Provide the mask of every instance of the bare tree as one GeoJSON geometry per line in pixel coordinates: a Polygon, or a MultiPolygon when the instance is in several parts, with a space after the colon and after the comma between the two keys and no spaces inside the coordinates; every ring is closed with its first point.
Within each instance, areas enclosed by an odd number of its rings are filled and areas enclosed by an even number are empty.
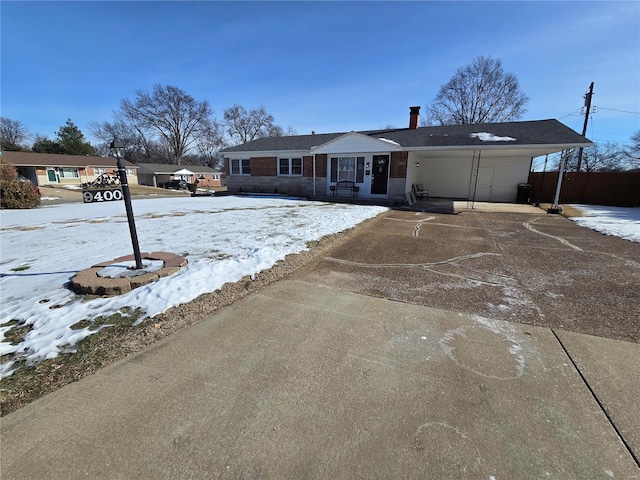
{"type": "Polygon", "coordinates": [[[632,170],[640,170],[640,131],[638,131],[630,138],[633,143],[631,146],[624,149],[624,153],[626,160],[628,164],[628,168],[632,170]]]}
{"type": "Polygon", "coordinates": [[[115,139],[120,140],[124,146],[125,151],[124,158],[129,161],[136,163],[144,162],[149,163],[167,163],[167,155],[166,150],[162,146],[150,139],[147,139],[144,134],[134,126],[127,122],[127,118],[123,116],[118,118],[112,123],[106,121],[102,123],[94,122],[90,123],[90,129],[94,137],[99,139],[101,143],[94,147],[97,153],[103,156],[107,156],[112,155],[109,148],[111,142],[115,139]]]}
{"type": "Polygon", "coordinates": [[[224,148],[226,145],[224,138],[223,126],[216,120],[214,119],[207,122],[200,131],[197,147],[202,163],[213,168],[222,169],[223,157],[220,153],[220,149],[224,148]]]}
{"type": "Polygon", "coordinates": [[[20,121],[14,120],[4,117],[0,117],[0,147],[4,150],[22,150],[24,143],[28,141],[31,136],[27,127],[20,121]]]}
{"type": "Polygon", "coordinates": [[[267,129],[267,137],[276,137],[293,136],[297,135],[297,131],[290,126],[285,129],[279,125],[273,125],[267,129]]]}
{"type": "Polygon", "coordinates": [[[211,107],[207,101],[199,102],[182,90],[173,86],[164,86],[156,84],[152,93],[137,89],[135,101],[122,100],[120,108],[124,118],[137,130],[141,138],[147,141],[152,136],[157,136],[158,140],[169,152],[171,163],[181,164],[181,157],[197,144],[199,132],[208,121],[212,113],[211,107]]]}
{"type": "MultiPolygon", "coordinates": [[[[587,172],[619,172],[629,170],[632,166],[625,157],[624,151],[619,144],[608,142],[603,143],[596,143],[594,146],[585,148],[583,152],[581,170],[587,172]]],[[[565,169],[569,172],[577,172],[578,155],[577,151],[567,159],[565,169]]],[[[559,159],[556,163],[556,168],[559,168],[559,159]]]]}
{"type": "Polygon", "coordinates": [[[526,112],[525,106],[529,99],[520,89],[517,78],[512,74],[503,72],[501,60],[481,56],[473,59],[472,63],[463,68],[459,68],[454,76],[444,85],[440,89],[434,100],[426,108],[427,115],[423,124],[430,125],[472,124],[483,123],[496,123],[517,120],[526,112]]]}
{"type": "Polygon", "coordinates": [[[226,109],[223,115],[225,127],[233,145],[245,143],[254,140],[258,138],[296,135],[295,131],[292,127],[288,127],[286,131],[280,126],[275,124],[273,115],[269,114],[263,106],[249,110],[239,104],[235,104],[231,107],[226,109]]]}

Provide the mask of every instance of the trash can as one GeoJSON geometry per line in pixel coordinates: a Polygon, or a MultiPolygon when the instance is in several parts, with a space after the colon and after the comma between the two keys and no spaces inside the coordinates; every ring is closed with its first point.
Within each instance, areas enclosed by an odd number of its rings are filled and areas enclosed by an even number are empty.
{"type": "Polygon", "coordinates": [[[520,204],[525,204],[529,202],[529,194],[530,196],[531,185],[526,183],[518,183],[516,202],[520,204]]]}

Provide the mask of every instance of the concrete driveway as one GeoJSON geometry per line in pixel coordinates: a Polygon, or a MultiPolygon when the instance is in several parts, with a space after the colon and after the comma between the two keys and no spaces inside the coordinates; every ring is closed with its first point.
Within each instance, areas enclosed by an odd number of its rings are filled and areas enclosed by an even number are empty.
{"type": "Polygon", "coordinates": [[[316,478],[579,479],[640,478],[640,346],[638,342],[640,246],[592,232],[563,218],[542,214],[462,212],[458,215],[392,211],[357,228],[349,240],[315,263],[143,351],[47,396],[2,419],[2,478],[316,478]]]}

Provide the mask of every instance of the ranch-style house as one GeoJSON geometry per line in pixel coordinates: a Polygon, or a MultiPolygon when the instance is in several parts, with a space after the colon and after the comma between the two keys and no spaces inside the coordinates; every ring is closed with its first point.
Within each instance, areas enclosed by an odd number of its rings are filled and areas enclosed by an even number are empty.
{"type": "Polygon", "coordinates": [[[533,159],[545,155],[593,145],[591,141],[555,119],[502,123],[419,127],[419,107],[411,107],[408,128],[262,138],[223,150],[228,191],[232,193],[247,192],[277,193],[313,197],[350,196],[394,202],[406,202],[417,184],[434,197],[500,202],[516,202],[519,184],[526,184],[533,159]]]}
{"type": "MultiPolygon", "coordinates": [[[[2,151],[2,160],[15,166],[19,174],[31,180],[37,186],[67,186],[71,185],[79,186],[83,183],[91,182],[101,175],[105,174],[112,175],[117,174],[116,158],[108,157],[37,153],[31,152],[2,151]]],[[[126,173],[129,184],[137,184],[137,166],[131,162],[125,161],[126,173]]]]}

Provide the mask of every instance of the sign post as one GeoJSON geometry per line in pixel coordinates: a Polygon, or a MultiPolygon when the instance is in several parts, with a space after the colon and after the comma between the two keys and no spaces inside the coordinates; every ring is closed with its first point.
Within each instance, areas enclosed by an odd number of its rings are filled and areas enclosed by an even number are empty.
{"type": "Polygon", "coordinates": [[[120,183],[122,190],[122,194],[124,201],[134,253],[135,261],[136,262],[135,269],[143,269],[140,251],[131,202],[131,198],[126,173],[126,169],[122,155],[124,148],[121,142],[115,140],[110,144],[110,148],[117,160],[117,165],[120,179],[120,183]]]}

